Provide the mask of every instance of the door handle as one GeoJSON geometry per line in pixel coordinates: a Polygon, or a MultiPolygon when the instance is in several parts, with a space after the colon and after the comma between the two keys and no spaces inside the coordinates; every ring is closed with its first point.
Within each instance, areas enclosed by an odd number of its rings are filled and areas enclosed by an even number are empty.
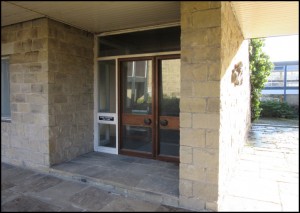
{"type": "Polygon", "coordinates": [[[160,120],[160,124],[163,126],[167,126],[168,125],[168,121],[166,120],[160,120]]]}
{"type": "Polygon", "coordinates": [[[150,125],[152,121],[151,120],[150,118],[145,118],[144,120],[144,124],[149,125],[150,125]]]}

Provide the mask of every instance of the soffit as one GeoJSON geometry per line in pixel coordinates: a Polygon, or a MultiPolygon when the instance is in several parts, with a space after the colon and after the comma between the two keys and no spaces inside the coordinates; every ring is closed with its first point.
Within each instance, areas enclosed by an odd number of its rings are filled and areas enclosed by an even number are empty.
{"type": "MultiPolygon", "coordinates": [[[[47,17],[93,33],[107,32],[117,30],[155,25],[180,21],[180,1],[97,1],[1,1],[1,26],[4,26],[41,17],[47,17]]],[[[267,37],[274,36],[299,34],[299,1],[232,1],[231,4],[243,33],[245,38],[267,37]]]]}
{"type": "Polygon", "coordinates": [[[180,18],[180,2],[164,1],[84,1],[8,1],[3,4],[1,19],[2,20],[1,25],[3,26],[15,23],[15,21],[29,17],[29,15],[23,13],[19,13],[20,10],[28,9],[28,13],[33,16],[48,17],[53,19],[90,32],[96,33],[124,29],[162,24],[175,22],[179,22],[180,18]]]}
{"type": "Polygon", "coordinates": [[[299,34],[299,1],[232,1],[231,3],[236,16],[238,20],[243,33],[245,38],[253,38],[264,37],[279,36],[299,34]]]}

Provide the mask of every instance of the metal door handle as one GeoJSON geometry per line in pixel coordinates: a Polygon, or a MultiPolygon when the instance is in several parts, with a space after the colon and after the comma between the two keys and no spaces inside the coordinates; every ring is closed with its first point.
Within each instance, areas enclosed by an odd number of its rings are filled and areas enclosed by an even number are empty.
{"type": "Polygon", "coordinates": [[[150,125],[152,121],[151,120],[150,118],[145,118],[144,120],[144,124],[149,125],[150,125]]]}
{"type": "Polygon", "coordinates": [[[168,121],[166,120],[160,120],[160,124],[163,126],[167,126],[168,125],[168,121]]]}

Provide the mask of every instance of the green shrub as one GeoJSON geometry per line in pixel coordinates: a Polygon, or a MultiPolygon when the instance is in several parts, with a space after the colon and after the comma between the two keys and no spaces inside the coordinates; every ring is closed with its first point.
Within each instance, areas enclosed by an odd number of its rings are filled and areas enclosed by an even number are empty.
{"type": "Polygon", "coordinates": [[[265,44],[264,41],[266,40],[257,38],[252,38],[254,39],[250,39],[249,48],[249,62],[250,74],[251,96],[251,121],[257,120],[260,117],[262,108],[261,105],[260,100],[261,96],[261,92],[264,87],[264,84],[268,81],[267,79],[270,74],[272,69],[273,69],[273,64],[270,60],[269,56],[264,53],[263,49],[262,49],[265,44]]]}
{"type": "Polygon", "coordinates": [[[296,118],[297,116],[297,114],[293,108],[285,102],[276,101],[272,100],[268,100],[270,101],[261,101],[261,103],[260,105],[262,109],[261,113],[261,117],[269,117],[286,118],[296,118]]]}

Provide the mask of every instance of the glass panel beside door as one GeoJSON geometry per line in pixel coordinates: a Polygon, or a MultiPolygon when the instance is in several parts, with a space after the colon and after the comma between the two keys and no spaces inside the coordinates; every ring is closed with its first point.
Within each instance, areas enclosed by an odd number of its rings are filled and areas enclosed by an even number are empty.
{"type": "Polygon", "coordinates": [[[118,121],[116,111],[117,102],[116,101],[116,79],[116,60],[105,60],[103,61],[98,61],[98,65],[97,76],[98,76],[97,83],[97,107],[96,119],[95,138],[95,144],[94,142],[95,151],[100,151],[104,152],[117,154],[118,151],[117,146],[118,136],[117,127],[118,121]]]}

